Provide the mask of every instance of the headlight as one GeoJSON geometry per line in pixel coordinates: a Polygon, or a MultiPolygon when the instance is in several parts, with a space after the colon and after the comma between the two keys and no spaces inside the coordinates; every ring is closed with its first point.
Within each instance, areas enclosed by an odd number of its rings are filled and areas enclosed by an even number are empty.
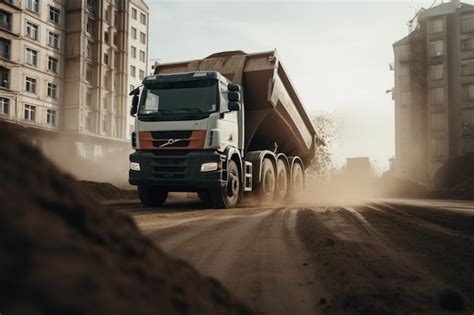
{"type": "Polygon", "coordinates": [[[221,163],[217,162],[210,162],[208,163],[203,163],[201,166],[201,172],[204,172],[215,171],[221,168],[221,163]]]}
{"type": "Polygon", "coordinates": [[[136,162],[130,162],[130,170],[136,171],[140,171],[141,170],[140,168],[140,164],[136,162]]]}

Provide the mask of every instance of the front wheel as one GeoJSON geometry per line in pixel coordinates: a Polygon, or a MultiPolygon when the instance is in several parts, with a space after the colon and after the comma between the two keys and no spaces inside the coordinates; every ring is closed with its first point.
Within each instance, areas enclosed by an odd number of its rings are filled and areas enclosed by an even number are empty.
{"type": "Polygon", "coordinates": [[[139,185],[138,188],[138,194],[141,201],[145,206],[151,206],[149,207],[158,206],[162,206],[165,202],[167,198],[168,195],[168,191],[165,191],[156,187],[143,185],[139,185]]]}
{"type": "Polygon", "coordinates": [[[225,186],[209,192],[209,196],[213,205],[217,208],[231,208],[236,206],[240,198],[241,192],[241,186],[239,170],[234,160],[229,160],[227,168],[228,175],[228,179],[225,186]]]}

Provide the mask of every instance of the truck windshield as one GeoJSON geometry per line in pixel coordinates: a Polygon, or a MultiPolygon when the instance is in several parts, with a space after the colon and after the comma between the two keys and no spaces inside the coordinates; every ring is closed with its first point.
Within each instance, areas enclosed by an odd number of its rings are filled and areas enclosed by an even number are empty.
{"type": "Polygon", "coordinates": [[[218,111],[218,87],[217,80],[195,80],[191,81],[169,82],[159,82],[146,84],[142,97],[142,101],[138,115],[163,116],[167,115],[196,114],[200,115],[218,111]]]}

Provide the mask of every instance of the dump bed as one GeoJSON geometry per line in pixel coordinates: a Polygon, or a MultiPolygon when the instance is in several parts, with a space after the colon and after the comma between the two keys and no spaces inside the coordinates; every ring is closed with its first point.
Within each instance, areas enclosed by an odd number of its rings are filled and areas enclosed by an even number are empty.
{"type": "Polygon", "coordinates": [[[245,116],[245,151],[268,149],[273,151],[277,144],[277,152],[282,152],[289,156],[299,156],[304,160],[306,165],[314,157],[315,147],[319,140],[313,125],[304,108],[301,101],[275,51],[247,54],[241,51],[234,51],[214,54],[204,59],[156,65],[155,74],[164,74],[197,71],[218,71],[232,82],[243,85],[243,93],[245,116]]]}

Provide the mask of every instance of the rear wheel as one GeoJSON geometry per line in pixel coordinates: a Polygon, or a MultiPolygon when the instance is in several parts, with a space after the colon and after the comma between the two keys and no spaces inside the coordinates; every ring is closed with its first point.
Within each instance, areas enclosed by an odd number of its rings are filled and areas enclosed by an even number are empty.
{"type": "Polygon", "coordinates": [[[264,158],[262,165],[262,176],[259,189],[259,196],[260,200],[264,203],[271,203],[274,197],[276,189],[276,179],[275,170],[273,164],[269,158],[264,158]]]}
{"type": "Polygon", "coordinates": [[[236,206],[240,198],[241,190],[240,174],[236,162],[230,159],[227,166],[228,178],[227,182],[225,186],[213,191],[209,191],[209,196],[213,205],[218,208],[231,208],[236,206]]]}
{"type": "Polygon", "coordinates": [[[276,200],[281,201],[282,201],[286,198],[288,190],[288,175],[286,165],[284,161],[280,159],[277,161],[277,165],[276,186],[276,200]]]}
{"type": "Polygon", "coordinates": [[[164,191],[155,187],[151,186],[139,185],[138,187],[138,191],[139,197],[142,203],[146,206],[160,206],[164,204],[166,200],[168,195],[168,191],[164,191]]]}
{"type": "Polygon", "coordinates": [[[304,187],[304,173],[301,164],[297,163],[296,162],[293,166],[292,174],[291,179],[291,198],[295,198],[297,197],[299,193],[301,193],[304,187]]]}

